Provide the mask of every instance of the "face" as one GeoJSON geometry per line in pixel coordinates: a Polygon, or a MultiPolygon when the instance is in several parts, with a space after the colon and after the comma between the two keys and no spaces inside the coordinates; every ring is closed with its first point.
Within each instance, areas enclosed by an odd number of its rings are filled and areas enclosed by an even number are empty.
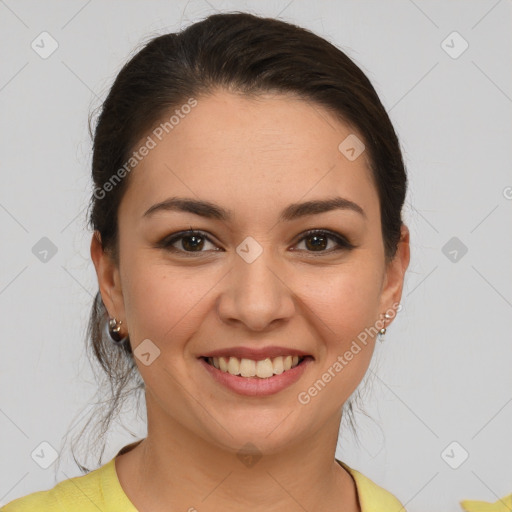
{"type": "Polygon", "coordinates": [[[265,453],[303,442],[328,425],[339,425],[342,405],[356,388],[367,370],[374,348],[376,323],[400,301],[404,273],[408,263],[408,235],[406,227],[395,260],[386,266],[377,191],[371,178],[367,153],[350,160],[337,147],[354,131],[317,105],[285,95],[265,95],[256,99],[219,91],[209,97],[197,97],[198,104],[149,153],[133,170],[118,212],[120,264],[116,267],[93,238],[91,252],[96,267],[102,296],[110,315],[122,320],[122,333],[129,333],[133,351],[147,354],[135,360],[146,385],[149,429],[184,429],[215,445],[235,451],[249,441],[265,453]],[[179,205],[155,206],[171,198],[185,198],[215,206],[180,209],[179,205]],[[299,204],[342,198],[334,208],[299,208],[299,204]],[[283,371],[290,355],[300,357],[298,366],[283,371]],[[227,358],[209,361],[223,367],[216,369],[203,358],[217,354],[227,358]],[[252,377],[236,376],[224,371],[226,364],[233,373],[258,374],[252,377]]]}

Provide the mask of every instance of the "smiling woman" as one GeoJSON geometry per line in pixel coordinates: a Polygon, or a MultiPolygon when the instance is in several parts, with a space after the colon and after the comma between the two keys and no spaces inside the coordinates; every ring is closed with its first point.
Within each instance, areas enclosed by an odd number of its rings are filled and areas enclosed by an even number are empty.
{"type": "Polygon", "coordinates": [[[107,464],[54,487],[16,500],[5,507],[6,511],[50,510],[159,511],[169,510],[228,511],[338,510],[347,512],[396,511],[403,507],[396,497],[334,456],[341,418],[352,413],[351,399],[369,367],[378,333],[383,334],[397,312],[409,258],[409,233],[400,216],[408,184],[397,137],[387,114],[367,77],[343,52],[313,33],[282,21],[241,13],[213,15],[179,33],[152,38],[120,71],[102,107],[94,135],[91,255],[100,285],[90,320],[91,349],[110,381],[114,397],[107,424],[128,384],[145,393],[148,437],[121,449],[107,464]]]}

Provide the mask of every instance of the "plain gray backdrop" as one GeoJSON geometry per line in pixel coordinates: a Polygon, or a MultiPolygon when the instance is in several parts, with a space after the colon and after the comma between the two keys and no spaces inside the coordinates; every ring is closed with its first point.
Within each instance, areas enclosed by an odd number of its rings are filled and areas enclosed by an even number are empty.
{"type": "MultiPolygon", "coordinates": [[[[512,491],[512,277],[511,64],[511,0],[434,2],[430,1],[207,1],[26,1],[0,0],[1,54],[0,98],[1,152],[0,218],[2,247],[0,271],[1,401],[0,505],[31,492],[52,488],[56,482],[81,474],[69,456],[64,436],[95,394],[95,382],[84,352],[84,333],[97,281],[89,253],[91,233],[86,229],[85,214],[90,192],[91,143],[87,130],[88,113],[102,102],[115,76],[140,43],[152,35],[175,31],[216,11],[240,10],[284,19],[310,29],[343,49],[367,74],[382,99],[401,140],[410,183],[403,217],[411,230],[411,260],[399,313],[374,355],[368,374],[368,390],[365,407],[372,419],[357,414],[360,447],[347,430],[340,433],[337,456],[397,496],[409,512],[460,511],[459,500],[472,499],[494,502],[512,491]],[[66,459],[55,475],[52,448],[66,459]],[[45,452],[48,458],[42,467],[35,454],[45,452]]],[[[110,435],[105,462],[134,437],[120,426],[110,435]]],[[[138,438],[145,435],[145,425],[131,416],[123,422],[138,438]]]]}

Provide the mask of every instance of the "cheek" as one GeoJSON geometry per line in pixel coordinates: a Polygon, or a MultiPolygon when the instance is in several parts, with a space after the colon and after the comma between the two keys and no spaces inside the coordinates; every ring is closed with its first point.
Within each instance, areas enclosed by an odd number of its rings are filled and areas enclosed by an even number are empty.
{"type": "Polygon", "coordinates": [[[215,272],[201,273],[197,268],[172,268],[168,263],[156,262],[142,256],[126,259],[126,286],[123,282],[123,292],[125,299],[126,314],[130,321],[131,340],[136,345],[148,337],[162,350],[175,352],[181,349],[200,324],[201,315],[206,313],[202,310],[208,302],[208,295],[217,280],[215,272]]]}
{"type": "MultiPolygon", "coordinates": [[[[319,402],[326,409],[338,410],[358,386],[366,373],[374,351],[375,332],[372,328],[378,318],[380,284],[374,273],[370,262],[365,266],[361,260],[358,264],[339,271],[329,279],[328,286],[322,294],[317,288],[310,293],[311,307],[318,319],[316,323],[317,329],[324,337],[320,344],[320,362],[317,378],[329,383],[319,402]]],[[[312,384],[316,393],[316,384],[312,384]]],[[[323,389],[321,385],[318,390],[323,389]]]]}
{"type": "Polygon", "coordinates": [[[377,272],[372,261],[366,262],[362,259],[354,259],[353,264],[341,265],[328,271],[304,274],[302,278],[302,288],[307,299],[308,307],[325,327],[325,334],[332,344],[342,346],[358,335],[364,329],[374,324],[378,317],[378,311],[380,288],[380,283],[377,272]]]}

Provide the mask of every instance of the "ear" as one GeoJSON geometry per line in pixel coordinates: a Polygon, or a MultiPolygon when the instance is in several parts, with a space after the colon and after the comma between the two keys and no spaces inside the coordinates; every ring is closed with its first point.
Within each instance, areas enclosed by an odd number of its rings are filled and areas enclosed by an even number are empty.
{"type": "Polygon", "coordinates": [[[405,273],[409,265],[410,257],[409,228],[404,224],[402,224],[400,238],[398,244],[396,253],[392,261],[388,263],[386,270],[381,294],[380,313],[384,313],[389,310],[394,311],[393,318],[386,322],[386,327],[392,322],[396,315],[396,309],[401,300],[405,273]]]}
{"type": "Polygon", "coordinates": [[[122,321],[126,327],[124,302],[119,269],[111,256],[103,250],[100,232],[94,231],[91,242],[91,255],[95,268],[98,280],[99,287],[103,302],[110,316],[122,321]]]}

